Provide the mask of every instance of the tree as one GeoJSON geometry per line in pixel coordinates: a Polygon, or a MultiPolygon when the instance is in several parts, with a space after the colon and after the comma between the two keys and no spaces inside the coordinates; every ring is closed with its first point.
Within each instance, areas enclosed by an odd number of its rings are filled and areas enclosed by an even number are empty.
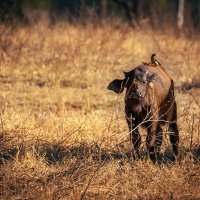
{"type": "Polygon", "coordinates": [[[0,21],[11,21],[17,18],[19,19],[23,18],[22,4],[21,0],[2,0],[4,1],[0,1],[0,21]]]}
{"type": "Polygon", "coordinates": [[[177,15],[177,26],[179,30],[181,30],[183,26],[184,22],[184,0],[179,0],[178,10],[177,15]]]}

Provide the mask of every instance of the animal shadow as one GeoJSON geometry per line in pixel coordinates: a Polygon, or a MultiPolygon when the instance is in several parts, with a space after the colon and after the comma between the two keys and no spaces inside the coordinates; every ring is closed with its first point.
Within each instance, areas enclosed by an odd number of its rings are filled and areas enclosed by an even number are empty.
{"type": "MultiPolygon", "coordinates": [[[[102,149],[100,148],[96,145],[89,145],[86,143],[81,143],[75,146],[65,147],[64,147],[57,145],[47,145],[43,150],[42,154],[43,154],[45,159],[48,164],[62,163],[64,161],[71,159],[75,159],[84,160],[89,159],[95,162],[109,162],[115,160],[126,160],[130,162],[138,160],[144,161],[148,159],[148,156],[147,151],[143,150],[140,151],[139,156],[135,156],[134,151],[122,152],[118,150],[119,151],[114,151],[107,149],[102,149]]],[[[196,162],[200,162],[200,146],[196,146],[192,149],[191,149],[183,147],[180,148],[181,160],[183,160],[187,157],[196,162]]],[[[175,161],[172,150],[168,147],[164,152],[160,153],[159,154],[157,158],[159,164],[163,164],[165,165],[174,163],[175,161]]]]}
{"type": "MultiPolygon", "coordinates": [[[[97,163],[104,162],[109,162],[115,160],[117,160],[130,162],[138,160],[144,161],[148,159],[147,151],[143,150],[140,151],[139,156],[135,156],[133,151],[116,150],[105,149],[101,148],[96,144],[79,143],[79,144],[68,146],[66,147],[61,145],[49,143],[43,143],[31,145],[32,148],[27,148],[22,145],[18,147],[6,148],[0,147],[0,163],[1,165],[13,160],[17,157],[23,158],[27,152],[31,152],[30,151],[34,154],[37,159],[41,159],[43,157],[45,162],[51,165],[59,163],[63,163],[68,160],[73,159],[80,160],[78,161],[83,161],[88,159],[93,161],[97,163]]],[[[195,146],[191,149],[183,147],[180,147],[181,160],[188,158],[197,163],[200,163],[200,146],[195,146]]],[[[174,162],[174,157],[171,149],[167,148],[164,152],[159,153],[157,158],[159,164],[169,164],[174,162]]]]}

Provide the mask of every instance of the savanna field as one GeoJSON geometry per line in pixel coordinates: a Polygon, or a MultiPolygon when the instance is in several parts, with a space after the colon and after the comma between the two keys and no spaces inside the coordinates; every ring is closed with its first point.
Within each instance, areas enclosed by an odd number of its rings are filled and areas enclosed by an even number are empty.
{"type": "Polygon", "coordinates": [[[85,25],[73,24],[62,21],[49,26],[46,22],[30,25],[0,26],[0,111],[1,115],[0,132],[0,199],[133,199],[200,199],[200,66],[200,42],[198,34],[187,36],[178,36],[169,30],[157,30],[147,29],[135,30],[123,24],[117,26],[107,23],[96,25],[89,23],[85,25]],[[146,156],[145,138],[146,134],[142,129],[142,144],[141,150],[142,159],[135,161],[132,154],[128,128],[124,118],[124,94],[117,95],[106,89],[109,82],[116,78],[123,78],[123,70],[127,71],[138,65],[143,61],[148,62],[152,53],[156,53],[158,59],[168,70],[175,82],[175,94],[178,107],[178,122],[180,133],[181,164],[171,163],[170,158],[172,154],[168,133],[164,132],[161,156],[164,161],[159,165],[154,165],[146,156]]]}

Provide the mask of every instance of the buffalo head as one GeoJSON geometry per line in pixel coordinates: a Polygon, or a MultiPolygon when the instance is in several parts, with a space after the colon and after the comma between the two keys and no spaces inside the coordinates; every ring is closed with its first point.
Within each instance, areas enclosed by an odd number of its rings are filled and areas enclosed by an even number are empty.
{"type": "Polygon", "coordinates": [[[111,82],[108,86],[107,89],[112,90],[117,93],[121,93],[126,86],[127,89],[126,94],[126,98],[140,99],[144,97],[145,96],[147,87],[153,88],[154,87],[154,83],[156,79],[156,77],[155,73],[150,72],[144,67],[146,66],[139,66],[135,68],[135,69],[128,72],[124,72],[124,74],[125,78],[120,80],[121,79],[116,79],[111,82]]]}

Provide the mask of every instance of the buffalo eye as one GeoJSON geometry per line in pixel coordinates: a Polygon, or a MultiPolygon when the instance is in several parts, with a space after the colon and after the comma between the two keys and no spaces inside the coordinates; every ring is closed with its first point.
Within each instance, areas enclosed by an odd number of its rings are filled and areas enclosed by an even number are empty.
{"type": "Polygon", "coordinates": [[[142,83],[145,84],[148,82],[143,80],[142,83]]]}

